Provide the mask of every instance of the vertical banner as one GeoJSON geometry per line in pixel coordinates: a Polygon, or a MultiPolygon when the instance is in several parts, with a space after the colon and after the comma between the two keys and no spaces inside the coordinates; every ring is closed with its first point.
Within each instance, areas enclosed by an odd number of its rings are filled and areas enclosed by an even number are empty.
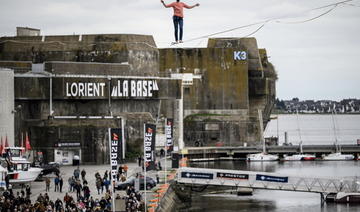
{"type": "Polygon", "coordinates": [[[166,139],[166,148],[167,152],[172,152],[173,150],[173,119],[167,118],[166,121],[165,129],[166,139]]]}
{"type": "Polygon", "coordinates": [[[109,128],[110,140],[110,160],[112,180],[114,180],[116,179],[117,171],[117,166],[119,161],[123,159],[124,154],[123,153],[123,142],[122,129],[120,128],[109,128]]]}
{"type": "Polygon", "coordinates": [[[156,125],[152,124],[145,124],[144,139],[144,157],[145,167],[146,171],[153,170],[155,170],[156,169],[155,164],[155,159],[156,161],[155,154],[155,143],[156,129],[156,125]]]}

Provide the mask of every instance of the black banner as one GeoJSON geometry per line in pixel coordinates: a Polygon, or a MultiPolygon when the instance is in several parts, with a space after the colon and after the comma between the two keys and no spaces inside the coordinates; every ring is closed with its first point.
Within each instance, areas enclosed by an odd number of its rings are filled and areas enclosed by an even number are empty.
{"type": "Polygon", "coordinates": [[[212,179],[214,178],[212,173],[205,173],[189,172],[181,172],[181,177],[184,178],[188,178],[203,179],[212,179]]]}
{"type": "Polygon", "coordinates": [[[218,172],[217,175],[218,178],[236,179],[239,180],[247,180],[249,179],[249,175],[247,174],[243,174],[227,173],[222,173],[218,172]]]}
{"type": "Polygon", "coordinates": [[[174,151],[173,150],[173,125],[174,127],[173,123],[173,119],[167,118],[166,121],[165,129],[166,141],[166,147],[168,152],[174,151]]]}
{"type": "Polygon", "coordinates": [[[112,128],[109,130],[110,134],[110,155],[111,171],[112,179],[114,180],[116,179],[117,171],[117,167],[119,160],[121,160],[123,156],[122,154],[123,152],[122,146],[123,148],[122,141],[122,132],[121,128],[112,128]]]}
{"type": "Polygon", "coordinates": [[[256,180],[263,181],[276,182],[283,183],[287,183],[288,181],[288,177],[281,177],[275,176],[261,175],[257,174],[256,176],[256,180]]]}
{"type": "Polygon", "coordinates": [[[144,141],[144,157],[145,167],[146,171],[153,170],[157,169],[156,168],[155,163],[156,160],[155,155],[155,145],[156,129],[156,125],[150,124],[145,124],[144,141]]]}

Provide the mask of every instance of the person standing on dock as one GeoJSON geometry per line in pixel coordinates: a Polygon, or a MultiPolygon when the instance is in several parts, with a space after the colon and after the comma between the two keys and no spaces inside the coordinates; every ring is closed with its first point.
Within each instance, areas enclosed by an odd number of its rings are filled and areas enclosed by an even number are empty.
{"type": "Polygon", "coordinates": [[[55,193],[57,191],[59,191],[59,177],[57,176],[54,180],[55,187],[54,189],[55,193]]]}
{"type": "Polygon", "coordinates": [[[84,168],[81,172],[81,176],[83,181],[85,181],[86,172],[84,168]]]}
{"type": "Polygon", "coordinates": [[[184,16],[183,12],[183,8],[192,9],[192,8],[200,6],[200,4],[198,3],[192,6],[190,6],[184,3],[179,0],[170,4],[166,4],[165,5],[164,0],[161,0],[161,2],[165,8],[169,8],[172,7],[174,11],[173,20],[174,27],[175,31],[175,42],[174,44],[182,43],[183,31],[183,20],[184,16]]]}
{"type": "Polygon", "coordinates": [[[50,179],[47,177],[45,180],[46,188],[46,192],[49,192],[50,188],[50,179]]]}
{"type": "Polygon", "coordinates": [[[60,193],[62,193],[63,181],[63,179],[60,175],[59,180],[59,187],[60,193]]]}

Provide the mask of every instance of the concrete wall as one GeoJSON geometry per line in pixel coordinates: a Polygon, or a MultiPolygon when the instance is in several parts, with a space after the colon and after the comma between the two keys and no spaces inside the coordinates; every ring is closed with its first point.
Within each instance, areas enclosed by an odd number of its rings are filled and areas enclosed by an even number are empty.
{"type": "Polygon", "coordinates": [[[259,121],[257,117],[257,108],[263,110],[265,126],[270,113],[275,96],[275,86],[276,74],[272,64],[267,61],[266,49],[258,49],[256,38],[236,39],[209,39],[208,48],[183,49],[179,48],[165,49],[157,49],[152,36],[140,35],[78,35],[34,37],[0,37],[0,67],[14,68],[15,72],[15,104],[22,108],[15,118],[16,141],[20,140],[20,133],[28,130],[33,147],[45,152],[48,161],[53,160],[54,146],[63,141],[62,132],[74,130],[73,140],[68,138],[68,142],[81,141],[82,158],[91,163],[101,163],[108,159],[106,145],[106,128],[111,127],[120,127],[119,123],[116,119],[107,119],[103,116],[120,116],[126,119],[126,136],[130,149],[141,150],[143,122],[158,122],[158,127],[162,127],[164,118],[175,118],[175,137],[178,137],[178,100],[180,96],[180,81],[169,78],[171,74],[186,73],[201,75],[202,79],[195,79],[192,85],[184,88],[184,107],[185,121],[184,138],[187,146],[195,146],[200,139],[201,145],[212,146],[219,144],[229,146],[250,145],[260,141],[259,121]],[[150,98],[125,98],[117,96],[109,98],[109,95],[120,79],[131,79],[147,78],[157,80],[160,89],[150,98]],[[82,97],[66,96],[66,82],[85,83],[105,82],[107,91],[104,96],[92,96],[82,97]],[[236,59],[234,55],[238,51],[247,52],[247,57],[242,60],[236,59]],[[73,116],[72,119],[62,118],[54,118],[54,116],[73,116]],[[50,94],[52,94],[52,114],[50,110],[50,94]],[[35,71],[31,69],[35,64],[40,68],[35,71]],[[100,116],[95,121],[88,116],[100,116]],[[99,154],[94,155],[94,148],[99,154]],[[52,87],[49,85],[52,78],[52,87]]]}
{"type": "Polygon", "coordinates": [[[7,137],[9,146],[13,146],[14,144],[14,115],[18,115],[18,111],[14,111],[14,74],[12,70],[6,69],[1,69],[0,67],[0,77],[1,81],[0,86],[0,136],[3,140],[5,145],[5,138],[7,137]]]}
{"type": "MultiPolygon", "coordinates": [[[[202,49],[194,48],[196,49],[160,49],[160,71],[165,74],[180,73],[190,73],[203,75],[201,80],[194,80],[193,85],[184,88],[184,139],[187,146],[209,146],[222,145],[226,146],[255,145],[260,141],[260,132],[257,111],[259,109],[263,110],[264,124],[265,127],[269,117],[275,97],[275,86],[276,74],[274,69],[270,62],[267,61],[266,49],[258,49],[256,38],[216,38],[214,39],[209,39],[208,48],[202,49]],[[248,57],[244,60],[239,60],[235,59],[234,54],[240,51],[245,51],[248,57]]],[[[167,112],[162,110],[162,113],[167,114],[167,112]]]]}
{"type": "Polygon", "coordinates": [[[40,36],[40,29],[37,29],[25,27],[16,27],[17,32],[16,35],[19,36],[40,36]]]}
{"type": "Polygon", "coordinates": [[[150,73],[154,75],[158,72],[158,61],[159,59],[158,50],[152,36],[127,34],[104,34],[100,35],[77,35],[55,36],[48,36],[42,37],[38,36],[4,37],[0,37],[0,60],[13,61],[31,61],[35,63],[42,63],[48,61],[88,62],[111,63],[124,63],[130,65],[130,70],[133,75],[143,75],[143,73],[150,73]]]}
{"type": "MultiPolygon", "coordinates": [[[[53,149],[60,142],[80,142],[81,144],[83,162],[94,163],[103,163],[107,161],[107,137],[106,133],[108,127],[121,127],[117,119],[108,119],[102,118],[93,120],[89,118],[77,119],[68,119],[64,118],[54,119],[53,116],[111,116],[115,117],[120,116],[126,119],[126,137],[130,150],[141,151],[140,142],[143,138],[143,122],[155,122],[158,116],[158,110],[161,99],[173,99],[179,96],[179,82],[172,80],[158,80],[159,92],[154,92],[153,98],[127,98],[113,97],[109,99],[108,90],[102,98],[83,97],[79,98],[70,98],[65,95],[65,82],[105,82],[107,86],[111,84],[110,92],[117,84],[118,79],[139,79],[139,77],[159,77],[159,54],[152,36],[124,34],[104,34],[102,35],[77,35],[4,37],[0,38],[0,67],[7,67],[16,69],[15,88],[15,103],[22,106],[15,125],[17,133],[28,131],[33,148],[43,152],[47,161],[54,161],[53,149]],[[53,75],[52,88],[52,108],[54,113],[50,114],[50,75],[53,75]],[[43,69],[32,73],[31,68],[34,63],[44,64],[43,69]],[[69,130],[74,136],[64,138],[61,133],[69,130]],[[108,76],[119,76],[110,80],[108,76]],[[85,74],[89,78],[84,78],[85,74]],[[57,76],[62,75],[66,77],[57,76]]],[[[21,140],[18,134],[16,140],[21,140]]]]}

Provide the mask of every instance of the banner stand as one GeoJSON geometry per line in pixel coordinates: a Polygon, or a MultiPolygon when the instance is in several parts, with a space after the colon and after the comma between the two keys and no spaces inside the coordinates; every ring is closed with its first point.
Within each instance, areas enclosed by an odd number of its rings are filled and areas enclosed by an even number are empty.
{"type": "MultiPolygon", "coordinates": [[[[113,163],[111,149],[112,151],[112,139],[111,128],[108,128],[109,142],[109,147],[110,163],[110,168],[111,172],[110,175],[112,175],[112,173],[113,163]]],[[[114,191],[113,193],[114,189],[114,181],[111,182],[111,188],[110,186],[112,193],[111,197],[112,199],[112,211],[115,212],[115,206],[114,191]]],[[[116,163],[117,165],[117,160],[116,163]]]]}
{"type": "Polygon", "coordinates": [[[152,170],[156,169],[155,163],[156,159],[155,154],[155,149],[156,141],[155,143],[156,135],[156,126],[157,125],[144,123],[144,190],[145,210],[147,210],[146,206],[147,202],[146,198],[147,188],[146,180],[147,178],[146,173],[147,175],[147,170],[152,170]]]}
{"type": "Polygon", "coordinates": [[[108,128],[109,142],[109,150],[110,164],[110,168],[111,172],[109,174],[109,178],[111,175],[111,182],[110,189],[112,201],[112,211],[115,212],[115,184],[117,176],[118,168],[119,161],[123,160],[125,157],[125,149],[124,130],[124,126],[123,119],[121,119],[121,128],[108,128]]]}
{"type": "MultiPolygon", "coordinates": [[[[144,167],[143,171],[144,169],[144,208],[145,210],[143,211],[147,212],[147,203],[146,192],[147,194],[146,189],[146,168],[147,170],[146,163],[146,153],[145,149],[146,133],[146,123],[144,123],[144,155],[143,157],[144,167]]],[[[141,180],[141,176],[140,179],[138,180],[141,180]]]]}

